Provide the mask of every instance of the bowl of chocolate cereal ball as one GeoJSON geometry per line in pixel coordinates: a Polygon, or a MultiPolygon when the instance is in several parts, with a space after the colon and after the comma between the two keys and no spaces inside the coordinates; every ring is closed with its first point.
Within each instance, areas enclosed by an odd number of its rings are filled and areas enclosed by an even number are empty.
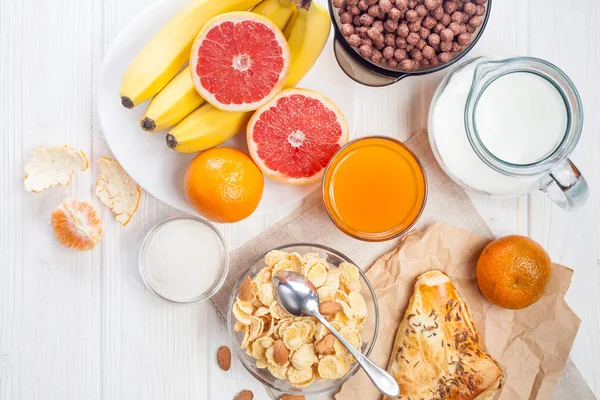
{"type": "Polygon", "coordinates": [[[408,76],[421,75],[438,71],[451,65],[467,54],[480,38],[488,22],[492,0],[330,0],[330,12],[335,30],[334,51],[339,65],[351,79],[368,86],[386,86],[408,76]]]}

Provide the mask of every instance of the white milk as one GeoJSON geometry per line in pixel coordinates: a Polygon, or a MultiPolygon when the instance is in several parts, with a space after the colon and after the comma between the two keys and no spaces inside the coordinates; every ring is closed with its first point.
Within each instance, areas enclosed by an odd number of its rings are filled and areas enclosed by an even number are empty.
{"type": "MultiPolygon", "coordinates": [[[[487,87],[481,96],[475,115],[475,121],[482,143],[498,158],[509,163],[518,164],[527,164],[539,161],[556,149],[566,132],[568,119],[566,105],[559,91],[547,80],[531,73],[517,72],[500,77],[487,87]]],[[[469,143],[464,120],[466,102],[471,86],[476,63],[472,63],[454,74],[441,94],[432,111],[431,128],[435,133],[436,146],[448,172],[466,185],[478,190],[499,196],[512,196],[526,193],[531,186],[537,182],[537,178],[515,178],[498,173],[486,165],[477,155],[469,143]]]]}

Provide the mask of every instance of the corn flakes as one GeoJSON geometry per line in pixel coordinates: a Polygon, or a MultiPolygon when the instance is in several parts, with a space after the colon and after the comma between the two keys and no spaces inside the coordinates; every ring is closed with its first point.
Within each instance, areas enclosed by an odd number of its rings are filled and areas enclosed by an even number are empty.
{"type": "Polygon", "coordinates": [[[315,260],[319,260],[321,259],[319,254],[317,253],[307,253],[302,256],[304,264],[308,264],[312,261],[315,260]]]}
{"type": "Polygon", "coordinates": [[[289,255],[288,253],[288,258],[290,261],[293,269],[291,270],[294,272],[301,273],[304,262],[302,256],[299,255],[301,254],[295,253],[290,253],[289,255]]]}
{"type": "Polygon", "coordinates": [[[251,322],[248,329],[249,335],[249,341],[253,341],[257,339],[264,329],[264,321],[260,318],[252,316],[250,317],[251,321],[251,322]]]}
{"type": "Polygon", "coordinates": [[[261,306],[254,310],[254,316],[261,317],[266,316],[270,316],[270,312],[269,308],[261,305],[261,306]]]}
{"type": "Polygon", "coordinates": [[[269,307],[270,312],[272,317],[275,319],[282,319],[286,318],[291,317],[291,314],[290,314],[281,307],[278,302],[274,300],[269,307]]]}
{"type": "Polygon", "coordinates": [[[267,368],[269,371],[275,378],[284,380],[287,376],[287,370],[288,370],[287,366],[279,366],[278,364],[269,362],[267,368]]]}
{"type": "Polygon", "coordinates": [[[363,297],[360,293],[355,291],[351,291],[348,295],[349,301],[350,306],[353,311],[355,318],[360,319],[358,320],[365,318],[367,314],[367,307],[365,301],[363,297]]]}
{"type": "Polygon", "coordinates": [[[270,267],[274,267],[278,262],[284,259],[286,259],[287,255],[287,253],[282,251],[277,250],[273,250],[266,254],[264,261],[265,260],[266,265],[270,267]]]}
{"type": "MultiPolygon", "coordinates": [[[[263,283],[266,283],[271,282],[272,278],[272,268],[270,267],[264,267],[257,275],[253,282],[255,284],[255,288],[259,285],[263,283]]],[[[257,288],[255,292],[258,292],[257,288]]]]}
{"type": "Polygon", "coordinates": [[[272,278],[281,272],[285,271],[289,271],[296,272],[293,265],[291,260],[286,259],[284,259],[280,261],[273,267],[272,274],[272,278]]]}
{"type": "Polygon", "coordinates": [[[300,370],[311,367],[315,362],[316,356],[314,346],[313,344],[304,344],[292,353],[290,358],[292,364],[296,369],[300,370]]]}
{"type": "Polygon", "coordinates": [[[262,304],[269,306],[275,301],[273,287],[271,283],[265,283],[260,286],[258,294],[258,297],[262,304]]]}
{"type": "Polygon", "coordinates": [[[324,357],[319,361],[317,371],[320,378],[325,379],[337,379],[341,369],[341,365],[335,355],[329,355],[324,357]]]}
{"type": "Polygon", "coordinates": [[[279,322],[276,329],[276,333],[275,337],[279,339],[283,337],[283,334],[288,327],[290,326],[293,321],[293,317],[287,317],[289,318],[281,319],[279,322]]]}
{"type": "Polygon", "coordinates": [[[287,377],[289,382],[293,385],[297,387],[301,387],[306,386],[313,382],[315,378],[314,369],[310,367],[302,369],[297,369],[293,367],[290,367],[287,372],[287,377]]]}
{"type": "Polygon", "coordinates": [[[321,263],[314,264],[309,270],[307,277],[313,285],[317,288],[321,287],[325,283],[327,279],[328,273],[327,269],[321,263]]]}
{"type": "Polygon", "coordinates": [[[285,346],[290,350],[295,350],[299,348],[303,343],[307,333],[308,333],[308,327],[300,322],[294,322],[285,330],[282,336],[283,341],[285,346]]]}
{"type": "Polygon", "coordinates": [[[340,272],[338,268],[334,269],[331,269],[328,273],[326,281],[323,285],[328,287],[334,291],[338,290],[340,285],[340,272]]]}
{"type": "Polygon", "coordinates": [[[238,302],[236,302],[233,307],[233,313],[236,319],[240,322],[245,325],[250,325],[251,321],[251,314],[247,313],[240,309],[238,302]]]}
{"type": "Polygon", "coordinates": [[[266,266],[252,279],[253,298],[249,301],[236,300],[232,311],[236,320],[234,327],[235,332],[243,332],[243,340],[240,346],[255,359],[256,368],[267,368],[275,378],[288,380],[295,388],[311,384],[315,379],[320,380],[341,378],[346,374],[355,360],[349,352],[339,341],[335,340],[333,346],[333,353],[317,354],[315,347],[330,331],[314,317],[294,317],[282,308],[276,300],[271,281],[272,277],[282,271],[291,271],[301,273],[314,284],[317,289],[320,301],[337,301],[342,307],[342,311],[326,317],[333,327],[341,333],[351,344],[359,349],[362,343],[360,334],[367,316],[367,306],[360,292],[360,275],[356,266],[348,263],[341,263],[336,269],[316,253],[310,253],[303,256],[297,253],[287,253],[276,250],[265,255],[266,266]],[[282,366],[278,365],[274,358],[275,340],[281,340],[290,353],[282,366]]]}
{"type": "Polygon", "coordinates": [[[338,268],[340,271],[340,282],[347,291],[360,291],[361,287],[360,282],[360,274],[357,267],[351,263],[342,262],[338,268]]]}
{"type": "Polygon", "coordinates": [[[317,294],[318,292],[320,302],[331,301],[333,300],[333,297],[336,291],[331,288],[327,286],[323,286],[317,289],[317,294]]]}

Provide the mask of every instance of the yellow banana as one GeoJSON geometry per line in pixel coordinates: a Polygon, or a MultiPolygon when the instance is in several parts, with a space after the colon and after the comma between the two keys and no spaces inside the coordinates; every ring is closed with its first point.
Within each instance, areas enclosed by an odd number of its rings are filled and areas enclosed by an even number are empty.
{"type": "Polygon", "coordinates": [[[159,92],[176,74],[185,64],[189,60],[189,56],[193,42],[199,32],[208,20],[220,14],[233,11],[245,11],[256,5],[261,0],[193,0],[180,11],[149,41],[128,67],[122,79],[120,94],[123,107],[131,108],[149,99],[159,92]]]}
{"type": "Polygon", "coordinates": [[[311,0],[294,0],[297,6],[297,12],[286,28],[284,34],[288,42],[290,49],[292,66],[288,77],[285,86],[287,88],[296,86],[310,70],[316,62],[327,42],[331,28],[331,21],[328,11],[323,7],[311,0]]]}
{"type": "MultiPolygon", "coordinates": [[[[162,90],[153,98],[149,105],[147,110],[141,119],[140,124],[143,129],[147,131],[159,131],[168,128],[177,124],[181,121],[194,110],[203,104],[205,101],[198,93],[193,83],[190,73],[189,67],[186,67],[162,90]]],[[[282,31],[293,16],[296,10],[295,6],[291,0],[264,0],[252,9],[253,12],[266,17],[276,24],[282,31]]]]}
{"type": "Polygon", "coordinates": [[[206,101],[199,95],[194,86],[190,74],[190,67],[188,66],[181,71],[175,78],[152,99],[145,113],[140,120],[141,128],[147,131],[160,131],[176,125],[194,110],[203,104],[206,101]]]}
{"type": "Polygon", "coordinates": [[[248,123],[252,113],[242,112],[228,112],[217,109],[210,104],[206,103],[194,111],[173,128],[166,137],[167,146],[179,152],[186,153],[193,153],[205,150],[219,145],[223,143],[245,128],[248,123]]]}
{"type": "Polygon", "coordinates": [[[263,16],[269,19],[283,31],[296,12],[296,8],[294,4],[291,0],[264,0],[250,11],[263,16]]]}

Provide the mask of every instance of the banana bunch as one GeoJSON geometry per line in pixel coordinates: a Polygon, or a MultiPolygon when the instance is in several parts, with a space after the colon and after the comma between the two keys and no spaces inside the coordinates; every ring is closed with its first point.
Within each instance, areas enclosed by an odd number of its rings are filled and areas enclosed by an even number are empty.
{"type": "Polygon", "coordinates": [[[199,31],[211,18],[224,13],[235,11],[245,11],[255,6],[261,0],[192,0],[167,23],[145,46],[142,50],[134,59],[125,71],[120,88],[121,101],[124,107],[131,108],[151,98],[164,88],[189,60],[192,45],[199,31]]]}
{"type": "MultiPolygon", "coordinates": [[[[153,98],[140,122],[142,129],[149,131],[160,131],[176,125],[192,112],[205,103],[205,101],[196,90],[192,79],[189,66],[184,69],[160,92],[153,98]]],[[[291,0],[265,0],[250,10],[269,19],[283,30],[296,12],[296,8],[291,0]]],[[[209,116],[201,113],[206,118],[210,120],[209,116]]]]}
{"type": "MultiPolygon", "coordinates": [[[[292,68],[285,84],[285,88],[294,87],[308,73],[319,57],[328,39],[331,27],[331,22],[328,11],[311,0],[293,0],[297,8],[296,12],[289,15],[290,22],[285,25],[283,16],[285,12],[279,9],[291,6],[288,0],[265,0],[251,11],[263,10],[262,15],[273,20],[280,28],[285,26],[284,34],[290,47],[292,68]],[[281,20],[276,20],[275,14],[281,16],[281,20]],[[274,14],[267,14],[265,10],[269,10],[274,14]]],[[[244,129],[254,112],[230,112],[217,109],[208,103],[202,104],[203,100],[199,95],[195,100],[195,105],[202,105],[186,117],[171,130],[167,136],[166,140],[169,147],[177,151],[187,153],[199,152],[223,143],[244,129]]],[[[177,101],[187,93],[187,89],[180,92],[180,97],[172,99],[170,104],[177,101]]],[[[154,118],[147,113],[142,119],[142,127],[146,118],[150,118],[159,126],[154,118]]],[[[187,74],[192,90],[193,84],[190,74],[187,74]]],[[[187,88],[187,83],[182,83],[181,88],[187,88]]],[[[190,103],[187,108],[190,109],[194,104],[190,103]]],[[[163,104],[169,103],[165,100],[163,104]]]]}

